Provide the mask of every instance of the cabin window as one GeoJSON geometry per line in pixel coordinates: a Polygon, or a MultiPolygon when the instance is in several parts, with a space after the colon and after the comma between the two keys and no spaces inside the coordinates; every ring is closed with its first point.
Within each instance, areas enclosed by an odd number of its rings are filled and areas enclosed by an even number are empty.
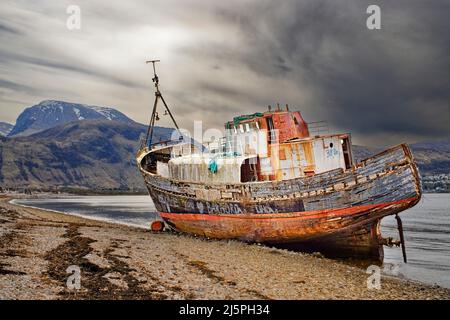
{"type": "Polygon", "coordinates": [[[332,148],[334,147],[332,146],[334,146],[332,142],[330,142],[329,147],[332,148]]]}
{"type": "Polygon", "coordinates": [[[345,165],[346,169],[350,169],[353,165],[353,161],[350,146],[350,142],[348,137],[341,139],[341,143],[344,157],[345,165]]]}
{"type": "Polygon", "coordinates": [[[268,130],[269,130],[269,143],[276,143],[276,136],[274,130],[274,126],[273,121],[271,117],[267,117],[269,118],[266,118],[268,130]]]}
{"type": "Polygon", "coordinates": [[[296,117],[294,116],[293,118],[295,125],[299,125],[299,123],[296,117]]]}
{"type": "Polygon", "coordinates": [[[240,131],[242,133],[244,133],[244,128],[242,124],[239,125],[240,131]]]}

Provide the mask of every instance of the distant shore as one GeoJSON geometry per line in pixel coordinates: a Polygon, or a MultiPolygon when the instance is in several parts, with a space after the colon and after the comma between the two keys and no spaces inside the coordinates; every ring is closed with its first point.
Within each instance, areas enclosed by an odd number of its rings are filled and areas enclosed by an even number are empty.
{"type": "Polygon", "coordinates": [[[368,274],[362,269],[315,255],[298,253],[255,245],[250,245],[235,241],[213,241],[172,233],[155,233],[142,229],[86,219],[78,217],[10,204],[11,197],[0,197],[0,299],[450,299],[450,290],[386,276],[381,277],[381,289],[367,289],[368,274]],[[81,286],[80,290],[68,289],[66,283],[70,274],[65,271],[70,266],[78,266],[81,271],[81,286]]]}
{"type": "Polygon", "coordinates": [[[105,195],[146,195],[148,194],[146,190],[124,190],[102,189],[91,189],[69,188],[62,188],[53,190],[51,189],[47,190],[39,189],[26,189],[22,188],[14,189],[9,189],[5,188],[6,191],[2,192],[0,188],[0,195],[22,196],[39,195],[77,195],[87,196],[94,195],[92,196],[105,195]]]}

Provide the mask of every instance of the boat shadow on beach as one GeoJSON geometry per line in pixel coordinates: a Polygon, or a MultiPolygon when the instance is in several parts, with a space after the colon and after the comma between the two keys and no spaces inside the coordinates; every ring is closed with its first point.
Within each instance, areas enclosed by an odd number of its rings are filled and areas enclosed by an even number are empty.
{"type": "Polygon", "coordinates": [[[374,266],[382,267],[384,264],[384,260],[383,256],[378,257],[362,256],[354,255],[356,256],[349,255],[348,252],[336,250],[333,250],[329,248],[323,248],[312,246],[299,246],[298,244],[294,246],[290,245],[282,245],[279,244],[275,245],[270,245],[270,247],[296,252],[309,254],[315,257],[320,258],[324,258],[333,260],[337,261],[353,266],[358,267],[362,269],[366,269],[370,266],[374,266]]]}

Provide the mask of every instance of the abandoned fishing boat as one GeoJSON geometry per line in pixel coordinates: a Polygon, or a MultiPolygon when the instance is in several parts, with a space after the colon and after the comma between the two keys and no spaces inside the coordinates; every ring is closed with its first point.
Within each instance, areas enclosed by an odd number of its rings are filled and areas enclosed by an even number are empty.
{"type": "Polygon", "coordinates": [[[162,219],[168,227],[178,231],[211,238],[235,239],[309,251],[319,251],[336,256],[357,256],[381,259],[383,255],[383,245],[402,244],[403,254],[406,262],[405,246],[400,218],[398,213],[415,205],[420,200],[422,191],[420,177],[409,147],[403,143],[357,163],[354,162],[350,133],[328,134],[314,133],[312,125],[305,122],[300,112],[278,107],[273,110],[236,117],[225,124],[225,135],[216,145],[202,146],[190,139],[176,139],[164,142],[153,142],[153,128],[158,117],[157,108],[158,101],[162,100],[167,113],[178,126],[160,92],[158,78],[154,68],[156,95],[147,136],[137,154],[137,162],[151,197],[162,219]],[[383,238],[380,232],[380,220],[387,215],[396,215],[400,233],[400,241],[383,238]]]}

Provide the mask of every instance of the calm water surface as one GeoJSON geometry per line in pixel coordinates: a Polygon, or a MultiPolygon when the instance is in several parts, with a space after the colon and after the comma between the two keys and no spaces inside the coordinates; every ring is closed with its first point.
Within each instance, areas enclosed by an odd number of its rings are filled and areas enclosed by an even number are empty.
{"type": "MultiPolygon", "coordinates": [[[[436,284],[450,288],[450,194],[425,194],[420,203],[413,208],[401,213],[405,235],[408,260],[407,264],[403,264],[401,248],[385,248],[385,266],[395,266],[399,276],[431,284],[436,284]]],[[[157,217],[154,206],[149,196],[84,196],[74,197],[47,199],[14,200],[16,203],[51,210],[107,221],[140,227],[149,228],[149,223],[157,217]]],[[[398,238],[397,226],[395,218],[391,216],[383,219],[382,224],[383,236],[398,238]]]]}
{"type": "MultiPolygon", "coordinates": [[[[408,262],[407,264],[403,263],[402,253],[400,248],[389,248],[385,247],[385,256],[384,263],[398,265],[399,267],[399,275],[402,276],[431,284],[437,284],[445,287],[450,288],[450,194],[425,194],[419,204],[409,210],[399,213],[402,219],[403,225],[408,262]]],[[[398,239],[397,223],[393,215],[382,219],[382,232],[384,237],[391,236],[398,239]]]]}

